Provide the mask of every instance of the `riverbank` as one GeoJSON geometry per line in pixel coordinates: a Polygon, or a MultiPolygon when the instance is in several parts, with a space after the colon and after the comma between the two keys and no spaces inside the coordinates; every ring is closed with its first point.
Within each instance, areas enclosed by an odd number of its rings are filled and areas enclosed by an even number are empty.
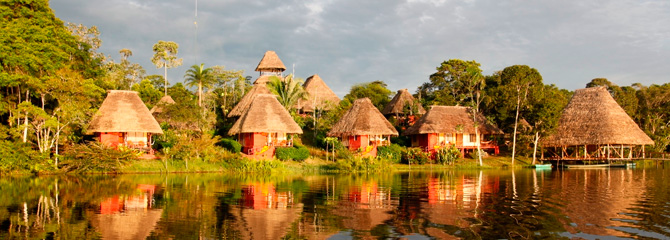
{"type": "MultiPolygon", "coordinates": [[[[187,167],[187,162],[183,161],[143,160],[134,161],[119,169],[118,173],[132,174],[133,173],[194,173],[217,172],[265,172],[269,171],[274,172],[348,172],[348,169],[340,169],[342,164],[335,161],[328,161],[318,158],[310,158],[302,162],[290,161],[280,161],[275,159],[261,160],[237,159],[229,159],[218,162],[190,161],[187,167]]],[[[388,163],[380,160],[374,160],[374,167],[384,168],[380,170],[405,171],[418,171],[448,169],[498,169],[531,167],[530,163],[532,159],[522,157],[515,160],[515,164],[512,166],[511,157],[488,157],[483,159],[484,166],[479,166],[477,159],[463,158],[458,159],[453,165],[431,164],[425,164],[421,165],[415,164],[407,165],[409,164],[388,163]]],[[[371,167],[366,170],[357,172],[377,172],[381,169],[376,169],[371,167]]],[[[336,161],[347,161],[340,159],[336,161]]]]}

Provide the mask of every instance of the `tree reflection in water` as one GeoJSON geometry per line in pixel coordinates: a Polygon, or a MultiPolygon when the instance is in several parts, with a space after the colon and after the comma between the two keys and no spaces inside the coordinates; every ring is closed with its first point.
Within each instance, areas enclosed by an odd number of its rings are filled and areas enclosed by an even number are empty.
{"type": "Polygon", "coordinates": [[[360,239],[421,237],[445,239],[538,238],[581,238],[592,239],[610,236],[633,238],[670,238],[670,194],[667,179],[670,169],[610,169],[542,171],[528,170],[417,172],[406,173],[291,176],[283,175],[250,175],[236,176],[221,174],[179,175],[130,175],[112,176],[0,178],[0,238],[118,239],[325,239],[338,237],[360,239]]]}

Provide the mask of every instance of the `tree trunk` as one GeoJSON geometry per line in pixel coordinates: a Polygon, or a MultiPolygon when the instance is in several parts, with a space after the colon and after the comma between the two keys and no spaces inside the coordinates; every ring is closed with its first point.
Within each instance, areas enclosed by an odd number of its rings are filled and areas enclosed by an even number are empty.
{"type": "Polygon", "coordinates": [[[516,164],[515,163],[515,155],[516,141],[518,122],[519,113],[520,103],[520,93],[518,93],[517,97],[517,101],[516,112],[514,128],[513,139],[512,159],[512,165],[516,164]]]}
{"type": "MultiPolygon", "coordinates": [[[[28,126],[28,112],[26,109],[25,113],[24,128],[23,134],[23,138],[22,139],[25,144],[27,142],[28,126]]],[[[26,93],[26,101],[28,101],[29,97],[29,90],[27,90],[26,93]]]]}
{"type": "Polygon", "coordinates": [[[164,93],[166,97],[167,95],[167,88],[168,84],[167,77],[167,63],[164,67],[164,93]]]}
{"type": "Polygon", "coordinates": [[[202,107],[202,81],[199,81],[198,86],[198,103],[199,107],[202,107]]]}
{"type": "Polygon", "coordinates": [[[537,148],[537,144],[539,140],[539,132],[536,131],[534,143],[533,158],[532,164],[536,164],[536,156],[537,148]]]}

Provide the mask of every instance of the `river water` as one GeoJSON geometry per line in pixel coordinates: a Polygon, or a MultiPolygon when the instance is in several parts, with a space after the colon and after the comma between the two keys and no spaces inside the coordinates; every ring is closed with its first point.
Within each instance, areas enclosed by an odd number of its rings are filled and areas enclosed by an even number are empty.
{"type": "Polygon", "coordinates": [[[527,169],[389,173],[385,174],[309,175],[246,175],[212,174],[133,175],[66,177],[0,178],[0,239],[314,239],[554,239],[567,238],[596,239],[641,238],[670,239],[670,169],[656,168],[632,169],[544,170],[527,169]]]}

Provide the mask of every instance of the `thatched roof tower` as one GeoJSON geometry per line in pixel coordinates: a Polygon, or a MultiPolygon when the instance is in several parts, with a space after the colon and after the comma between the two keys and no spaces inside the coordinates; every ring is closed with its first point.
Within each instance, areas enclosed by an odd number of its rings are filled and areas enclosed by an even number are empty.
{"type": "Polygon", "coordinates": [[[256,97],[257,95],[262,94],[269,94],[271,93],[265,84],[254,84],[254,86],[243,96],[235,107],[229,112],[228,117],[238,117],[242,115],[249,107],[256,97]]]}
{"type": "Polygon", "coordinates": [[[400,89],[394,97],[385,107],[382,112],[385,115],[404,114],[405,106],[409,106],[412,112],[411,114],[417,114],[422,115],[426,113],[426,111],[421,105],[409,92],[407,89],[400,89]]]}
{"type": "Polygon", "coordinates": [[[308,98],[304,100],[299,100],[296,107],[298,109],[300,109],[304,112],[313,112],[317,108],[325,110],[329,110],[340,102],[340,98],[326,85],[326,83],[316,74],[307,78],[306,82],[303,85],[304,90],[308,93],[308,98]]]}
{"type": "Polygon", "coordinates": [[[285,72],[286,68],[283,63],[278,56],[274,51],[267,51],[259,63],[255,71],[261,72],[261,75],[266,75],[263,73],[269,73],[267,72],[274,73],[280,75],[284,70],[285,72]]]}
{"type": "Polygon", "coordinates": [[[92,119],[87,130],[87,134],[91,134],[97,132],[144,132],[162,134],[163,131],[146,106],[135,91],[109,90],[106,98],[92,119]]]}
{"type": "Polygon", "coordinates": [[[391,124],[371,102],[369,98],[362,98],[355,101],[352,106],[332,128],[327,135],[330,136],[340,137],[360,135],[392,135],[396,136],[399,134],[391,124]]]}
{"type": "Polygon", "coordinates": [[[242,133],[256,133],[263,132],[270,133],[274,132],[285,133],[296,133],[301,134],[302,130],[298,124],[293,119],[288,111],[280,104],[275,95],[269,94],[257,94],[251,103],[247,111],[244,112],[231,128],[228,133],[230,135],[234,135],[242,133]]]}
{"type": "Polygon", "coordinates": [[[166,95],[162,97],[150,111],[152,114],[155,113],[159,113],[163,112],[163,110],[162,106],[165,105],[175,104],[176,102],[168,95],[166,95]]]}
{"type": "Polygon", "coordinates": [[[639,127],[616,102],[605,87],[595,87],[576,90],[570,101],[563,111],[554,135],[550,136],[543,141],[544,145],[549,147],[572,146],[595,145],[653,145],[654,141],[639,128],[639,127]]]}
{"type": "MultiPolygon", "coordinates": [[[[456,133],[460,131],[468,133],[475,133],[474,123],[471,108],[460,106],[432,106],[425,115],[420,118],[415,124],[407,129],[402,135],[409,135],[435,133],[456,133]]],[[[503,134],[502,130],[488,123],[482,113],[478,113],[476,118],[478,123],[478,131],[483,134],[503,134]]]]}

